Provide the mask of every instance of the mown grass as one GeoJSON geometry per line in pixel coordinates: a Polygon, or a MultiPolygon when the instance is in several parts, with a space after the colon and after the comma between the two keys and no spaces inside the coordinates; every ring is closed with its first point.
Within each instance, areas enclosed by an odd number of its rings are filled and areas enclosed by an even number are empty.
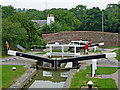
{"type": "MultiPolygon", "coordinates": [[[[62,50],[61,49],[53,49],[52,52],[62,52],[62,50]]],[[[40,52],[35,54],[46,54],[47,52],[40,52]]],[[[67,52],[67,50],[64,50],[64,52],[67,52]]],[[[48,51],[48,52],[50,52],[48,51]]]]}
{"type": "Polygon", "coordinates": [[[14,83],[15,79],[16,79],[20,76],[25,72],[24,65],[2,65],[2,88],[8,88],[9,87],[14,83]],[[12,67],[16,67],[16,71],[14,71],[13,72],[12,67]]]}
{"type": "MultiPolygon", "coordinates": [[[[24,53],[33,52],[31,50],[27,50],[22,53],[24,53]]],[[[21,50],[21,52],[22,52],[22,51],[21,50]]]]}
{"type": "MultiPolygon", "coordinates": [[[[101,50],[96,50],[96,52],[101,52],[101,50]]],[[[91,51],[87,51],[90,52],[94,52],[94,50],[89,50],[91,51]]]]}
{"type": "Polygon", "coordinates": [[[0,56],[0,59],[8,57],[11,57],[13,55],[3,55],[5,56],[0,56]]]}
{"type": "MultiPolygon", "coordinates": [[[[62,49],[53,49],[52,52],[62,52],[62,49]]],[[[64,52],[67,52],[67,50],[64,50],[64,52]]]]}
{"type": "MultiPolygon", "coordinates": [[[[106,75],[109,75],[116,72],[118,68],[119,67],[97,67],[97,70],[94,72],[98,75],[102,74],[106,75]]],[[[90,71],[90,67],[86,67],[89,69],[90,71]]],[[[89,74],[91,74],[91,72],[86,73],[89,74]]]]}
{"type": "Polygon", "coordinates": [[[48,52],[38,52],[40,53],[35,53],[38,54],[46,54],[48,52]]]}
{"type": "MultiPolygon", "coordinates": [[[[93,87],[104,88],[117,88],[115,81],[116,80],[114,80],[110,78],[105,79],[93,78],[89,78],[85,76],[88,74],[90,74],[91,70],[90,67],[86,67],[88,68],[85,70],[81,70],[74,75],[72,79],[72,81],[70,87],[71,88],[81,88],[83,86],[87,86],[88,81],[90,81],[90,80],[94,83],[93,87]]],[[[117,71],[118,68],[110,67],[111,68],[105,67],[98,67],[97,71],[96,69],[96,74],[111,74],[117,71]]]]}
{"type": "Polygon", "coordinates": [[[109,47],[104,47],[104,49],[109,49],[120,48],[120,47],[116,46],[111,46],[109,47]]]}
{"type": "Polygon", "coordinates": [[[119,62],[120,60],[120,49],[114,51],[112,52],[116,52],[116,57],[115,57],[119,62]]]}
{"type": "Polygon", "coordinates": [[[0,65],[0,90],[2,89],[2,65],[0,65]]]}

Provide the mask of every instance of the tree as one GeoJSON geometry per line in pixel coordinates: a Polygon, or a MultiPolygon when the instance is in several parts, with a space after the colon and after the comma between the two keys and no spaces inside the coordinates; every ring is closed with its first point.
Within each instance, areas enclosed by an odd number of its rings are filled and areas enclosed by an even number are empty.
{"type": "Polygon", "coordinates": [[[14,10],[14,6],[13,8],[10,4],[9,6],[3,6],[2,9],[2,18],[6,18],[16,13],[15,8],[14,10]]]}
{"type": "MultiPolygon", "coordinates": [[[[72,29],[69,30],[77,30],[79,27],[81,23],[80,22],[77,18],[76,18],[74,13],[67,10],[61,9],[52,9],[47,12],[50,14],[54,14],[55,18],[55,21],[59,22],[59,24],[63,27],[64,26],[66,26],[72,29]]],[[[67,30],[65,31],[69,31],[68,30],[66,27],[67,30]]]]}
{"type": "Polygon", "coordinates": [[[93,7],[92,9],[87,10],[85,17],[85,21],[86,25],[85,23],[86,27],[85,30],[99,31],[103,30],[101,29],[102,23],[101,24],[102,20],[102,14],[101,10],[97,7],[93,7]]]}
{"type": "Polygon", "coordinates": [[[106,10],[105,8],[104,13],[105,27],[104,25],[105,31],[110,32],[117,32],[118,34],[119,30],[119,19],[120,21],[119,16],[118,9],[119,11],[119,5],[117,4],[108,4],[106,10]]]}
{"type": "Polygon", "coordinates": [[[3,43],[2,47],[3,45],[2,49],[3,47],[2,51],[3,49],[3,54],[5,54],[6,48],[6,42],[7,40],[10,44],[10,48],[16,50],[16,46],[17,44],[24,45],[24,44],[26,41],[26,33],[25,28],[22,27],[20,23],[16,22],[14,23],[9,20],[6,18],[4,20],[3,18],[2,27],[2,43],[3,41],[2,45],[3,43]]]}
{"type": "Polygon", "coordinates": [[[25,13],[29,18],[31,20],[43,20],[47,18],[47,15],[45,15],[45,11],[41,11],[34,9],[30,9],[25,12],[25,13]]]}

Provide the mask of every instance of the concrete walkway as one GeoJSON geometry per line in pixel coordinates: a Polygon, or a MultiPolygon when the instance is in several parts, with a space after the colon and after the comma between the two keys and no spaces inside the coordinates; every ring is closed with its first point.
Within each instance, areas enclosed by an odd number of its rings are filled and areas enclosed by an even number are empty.
{"type": "MultiPolygon", "coordinates": [[[[17,56],[12,56],[8,57],[0,59],[1,63],[0,61],[0,65],[24,65],[28,68],[30,68],[36,61],[37,63],[37,60],[29,59],[17,56]]],[[[34,54],[39,52],[37,52],[27,52],[30,54],[36,55],[34,54]]],[[[35,54],[38,56],[42,56],[43,55],[39,55],[35,54]]]]}

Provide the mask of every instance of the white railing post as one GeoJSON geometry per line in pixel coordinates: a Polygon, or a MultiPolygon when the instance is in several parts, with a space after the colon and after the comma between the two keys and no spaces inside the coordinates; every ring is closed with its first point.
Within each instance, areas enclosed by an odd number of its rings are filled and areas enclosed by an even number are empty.
{"type": "Polygon", "coordinates": [[[64,46],[62,46],[62,59],[64,56],[64,46]]]}
{"type": "Polygon", "coordinates": [[[52,46],[50,46],[50,58],[52,55],[52,46]]]}
{"type": "Polygon", "coordinates": [[[95,77],[95,60],[93,58],[92,63],[92,77],[95,77]]]}
{"type": "Polygon", "coordinates": [[[76,54],[76,46],[74,46],[74,58],[76,54]]]}

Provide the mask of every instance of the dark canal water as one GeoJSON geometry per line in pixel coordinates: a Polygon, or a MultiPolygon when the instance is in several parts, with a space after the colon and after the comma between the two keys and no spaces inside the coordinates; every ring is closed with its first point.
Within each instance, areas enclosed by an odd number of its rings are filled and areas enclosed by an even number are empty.
{"type": "Polygon", "coordinates": [[[53,71],[53,70],[38,69],[37,72],[37,74],[32,78],[30,82],[29,82],[23,87],[26,88],[62,88],[63,87],[66,80],[68,76],[69,72],[68,70],[53,71]]]}

